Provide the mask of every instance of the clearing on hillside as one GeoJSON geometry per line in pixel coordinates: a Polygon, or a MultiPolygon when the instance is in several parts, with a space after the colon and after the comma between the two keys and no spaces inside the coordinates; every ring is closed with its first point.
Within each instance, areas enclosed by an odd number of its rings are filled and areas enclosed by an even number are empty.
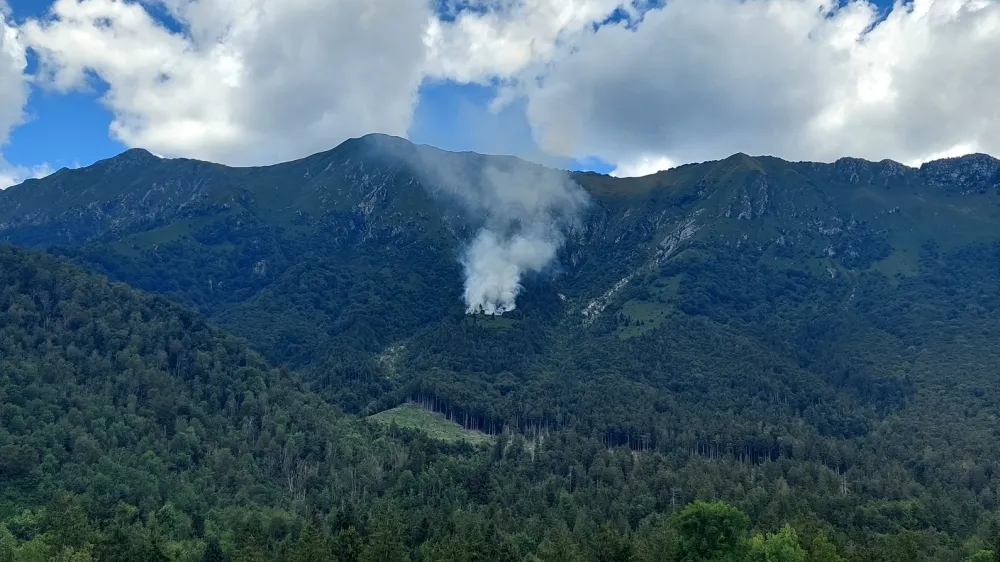
{"type": "Polygon", "coordinates": [[[473,445],[477,445],[491,442],[491,437],[484,433],[465,429],[459,424],[446,419],[443,415],[430,411],[416,404],[406,403],[392,409],[380,412],[368,417],[373,421],[388,426],[394,421],[398,426],[420,430],[432,438],[447,442],[465,441],[473,445]]]}

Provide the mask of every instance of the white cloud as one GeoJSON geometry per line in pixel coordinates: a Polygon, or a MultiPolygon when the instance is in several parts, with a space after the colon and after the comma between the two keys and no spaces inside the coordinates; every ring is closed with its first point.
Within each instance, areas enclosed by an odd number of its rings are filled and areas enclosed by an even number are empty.
{"type": "Polygon", "coordinates": [[[832,160],[845,155],[915,162],[969,148],[1000,154],[1000,113],[995,102],[1000,93],[1000,4],[997,0],[915,0],[897,5],[884,21],[873,4],[864,1],[810,0],[670,0],[657,7],[631,10],[642,19],[627,26],[623,23],[593,27],[620,4],[613,1],[498,0],[490,11],[462,13],[453,23],[438,23],[429,33],[431,72],[463,81],[500,80],[505,85],[500,102],[524,95],[534,135],[542,149],[563,157],[597,157],[617,164],[619,173],[641,173],[644,155],[657,155],[677,163],[724,157],[739,151],[798,159],[832,160]]]}
{"type": "Polygon", "coordinates": [[[19,40],[17,29],[8,24],[4,12],[4,4],[0,0],[0,145],[5,142],[12,128],[21,122],[23,117],[23,108],[27,100],[28,90],[24,72],[26,65],[25,51],[19,40]]]}
{"type": "Polygon", "coordinates": [[[529,67],[554,56],[559,44],[572,44],[574,38],[595,22],[603,20],[617,8],[631,5],[621,0],[480,0],[472,2],[473,9],[458,12],[451,21],[433,20],[425,37],[428,53],[428,74],[435,77],[452,79],[461,82],[487,82],[494,78],[514,77],[529,67]]]}
{"type": "MultiPolygon", "coordinates": [[[[23,112],[28,96],[28,85],[24,70],[26,66],[26,54],[17,30],[7,22],[7,9],[4,1],[0,0],[0,150],[7,144],[11,130],[23,121],[24,116],[23,112]]],[[[0,189],[15,184],[20,176],[12,166],[6,162],[0,152],[0,189]]]]}
{"type": "Polygon", "coordinates": [[[740,151],[796,159],[832,160],[844,155],[917,161],[961,147],[977,147],[1000,155],[1000,115],[995,102],[1000,92],[1000,2],[977,0],[915,0],[909,8],[899,6],[881,23],[873,5],[854,1],[841,8],[826,0],[672,0],[648,13],[635,31],[612,25],[587,34],[553,59],[536,81],[525,81],[529,118],[542,148],[567,157],[597,156],[612,162],[628,162],[639,154],[662,154],[679,163],[718,158],[740,151]]]}
{"type": "MultiPolygon", "coordinates": [[[[377,131],[404,135],[411,124],[417,88],[427,78],[502,85],[495,107],[522,97],[534,139],[546,153],[566,159],[596,157],[616,165],[615,175],[643,174],[678,163],[725,157],[738,151],[797,159],[830,160],[846,155],[914,162],[969,149],[1000,154],[1000,71],[1000,0],[917,0],[900,4],[882,21],[873,5],[859,0],[674,0],[659,5],[646,0],[464,0],[451,5],[473,5],[440,20],[425,0],[154,0],[180,23],[183,31],[173,33],[148,14],[146,4],[116,0],[56,0],[50,16],[23,25],[17,41],[38,51],[44,63],[38,80],[62,89],[81,88],[95,75],[111,87],[103,100],[115,115],[111,133],[123,142],[169,156],[182,155],[240,164],[273,162],[328,148],[345,138],[377,131]],[[631,12],[632,22],[600,25],[618,8],[631,12]]],[[[0,102],[0,128],[17,122],[23,103],[0,102]]]]}
{"type": "Polygon", "coordinates": [[[952,158],[975,153],[983,151],[975,144],[961,143],[943,150],[928,153],[924,153],[920,156],[907,161],[903,161],[904,164],[913,167],[917,167],[926,162],[942,159],[952,158]]]}
{"type": "Polygon", "coordinates": [[[51,174],[55,171],[46,162],[40,165],[29,167],[12,165],[8,164],[0,166],[0,190],[19,184],[28,179],[35,178],[41,178],[51,174]]]}
{"type": "Polygon", "coordinates": [[[102,101],[115,114],[110,134],[130,146],[141,146],[168,156],[188,156],[236,164],[257,164],[279,161],[330,148],[346,138],[376,131],[404,135],[411,120],[416,93],[423,76],[424,58],[423,36],[432,16],[428,4],[419,0],[162,0],[161,6],[182,25],[183,32],[171,32],[138,3],[114,0],[56,0],[46,18],[27,22],[21,29],[27,43],[41,56],[44,82],[61,89],[85,88],[94,74],[110,87],[102,101]]]}
{"type": "Polygon", "coordinates": [[[672,168],[676,165],[667,157],[660,155],[643,155],[638,157],[619,162],[614,170],[610,172],[611,176],[623,178],[626,177],[639,177],[649,175],[672,168]]]}

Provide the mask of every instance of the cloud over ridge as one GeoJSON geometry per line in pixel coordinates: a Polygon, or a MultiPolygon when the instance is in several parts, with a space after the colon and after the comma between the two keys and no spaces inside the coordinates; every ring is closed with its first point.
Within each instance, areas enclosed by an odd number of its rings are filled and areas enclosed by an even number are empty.
{"type": "Polygon", "coordinates": [[[314,2],[307,0],[164,0],[159,4],[180,29],[172,29],[140,3],[111,0],[55,0],[47,17],[26,22],[21,29],[27,44],[37,52],[42,62],[40,76],[49,86],[63,90],[85,87],[93,74],[109,85],[102,102],[115,114],[110,133],[128,146],[141,146],[165,155],[198,157],[230,164],[255,164],[290,159],[331,147],[344,139],[374,131],[404,135],[410,121],[424,62],[422,36],[431,11],[424,3],[389,0],[345,0],[314,2]]]}
{"type": "Polygon", "coordinates": [[[421,84],[430,81],[483,84],[496,88],[495,106],[521,99],[535,141],[544,153],[570,158],[598,158],[618,166],[617,175],[642,174],[664,165],[724,157],[736,152],[828,161],[846,155],[911,163],[970,150],[1000,154],[1000,112],[993,103],[1000,89],[1000,0],[916,0],[896,3],[888,13],[868,1],[806,0],[476,0],[431,3],[424,0],[161,0],[143,3],[119,0],[56,0],[46,15],[12,26],[5,18],[0,64],[0,141],[22,119],[28,81],[60,90],[83,88],[96,77],[109,86],[102,100],[114,116],[110,134],[127,145],[145,147],[165,155],[202,158],[233,164],[271,163],[325,149],[347,138],[375,131],[405,136],[410,127],[421,84]],[[42,64],[32,77],[24,77],[23,50],[34,50],[42,64]]]}

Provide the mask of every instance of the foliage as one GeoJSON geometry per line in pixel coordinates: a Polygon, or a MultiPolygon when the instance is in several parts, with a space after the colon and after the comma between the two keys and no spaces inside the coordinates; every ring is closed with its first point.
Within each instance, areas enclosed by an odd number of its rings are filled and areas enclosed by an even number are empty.
{"type": "MultiPolygon", "coordinates": [[[[890,162],[793,163],[741,155],[632,180],[576,173],[593,202],[567,240],[554,270],[526,277],[516,311],[499,318],[463,315],[459,251],[476,227],[430,195],[410,168],[384,148],[402,141],[368,137],[304,160],[266,168],[238,169],[184,160],[161,160],[137,150],[86,169],[65,171],[0,193],[0,235],[14,244],[38,247],[155,296],[87,274],[63,260],[4,248],[0,259],[0,559],[224,559],[597,560],[961,560],[999,553],[989,521],[997,510],[1000,443],[992,413],[1000,399],[993,367],[1000,358],[1000,218],[995,161],[975,156],[912,169],[890,162]]],[[[494,165],[499,159],[449,154],[460,166],[494,165]]]]}

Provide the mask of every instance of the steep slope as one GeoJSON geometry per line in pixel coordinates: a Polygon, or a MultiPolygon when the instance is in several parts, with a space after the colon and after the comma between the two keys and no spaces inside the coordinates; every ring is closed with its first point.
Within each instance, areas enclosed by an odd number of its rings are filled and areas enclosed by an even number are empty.
{"type": "MultiPolygon", "coordinates": [[[[456,257],[474,230],[448,203],[432,196],[433,188],[412,164],[417,154],[429,154],[451,168],[481,169],[511,164],[512,159],[448,153],[372,134],[303,160],[264,168],[236,169],[186,160],[161,160],[137,149],[82,170],[66,170],[0,193],[0,236],[11,243],[44,247],[67,246],[116,278],[196,306],[208,314],[231,313],[231,326],[250,338],[266,332],[271,340],[260,344],[270,357],[302,364],[333,343],[322,336],[360,324],[355,339],[369,339],[383,347],[411,333],[415,327],[459,311],[461,272],[456,257]],[[325,296],[305,308],[324,308],[308,322],[322,324],[310,343],[279,338],[274,329],[248,329],[248,316],[271,325],[295,320],[283,312],[303,304],[278,300],[262,289],[274,286],[282,296],[299,289],[308,301],[317,290],[325,296]],[[378,301],[359,304],[353,293],[379,292],[378,301]],[[303,280],[304,271],[323,270],[322,280],[303,280]],[[367,326],[373,319],[390,317],[394,321],[367,326]]],[[[573,175],[595,200],[581,230],[572,238],[560,261],[560,291],[571,298],[567,303],[592,318],[635,274],[675,255],[688,244],[766,248],[775,261],[787,260],[816,274],[873,267],[889,275],[915,273],[920,245],[930,239],[950,249],[994,236],[999,218],[996,189],[998,161],[981,155],[927,164],[918,171],[892,162],[871,163],[848,158],[826,166],[736,155],[726,160],[682,167],[645,178],[620,180],[592,174],[573,175]]]]}
{"type": "Polygon", "coordinates": [[[0,233],[11,242],[52,247],[116,278],[198,307],[277,362],[308,368],[344,407],[358,411],[390,407],[404,398],[430,392],[480,423],[551,424],[549,392],[534,392],[535,385],[584,387],[566,391],[577,398],[604,373],[649,386],[635,391],[655,396],[701,370],[747,386],[740,392],[754,396],[757,383],[731,371],[746,368],[721,357],[696,368],[678,354],[749,345],[761,355],[752,361],[770,384],[791,385],[806,403],[849,401],[835,411],[885,410],[899,404],[908,387],[899,377],[866,378],[848,391],[828,384],[832,371],[855,368],[818,359],[817,354],[848,353],[822,338],[805,337],[826,325],[860,322],[846,305],[863,301],[859,286],[892,286],[921,276],[921,256],[931,247],[948,253],[1000,239],[999,162],[982,154],[930,163],[916,170],[896,163],[842,159],[833,164],[799,163],[738,154],[721,161],[689,165],[643,178],[618,179],[592,174],[572,175],[593,199],[579,228],[571,231],[552,274],[528,277],[520,309],[501,318],[473,318],[462,315],[460,250],[473,237],[476,220],[435,193],[434,178],[419,168],[429,160],[445,170],[476,170],[535,166],[511,158],[449,153],[392,137],[370,135],[302,160],[268,167],[236,169],[186,160],[162,160],[137,149],[82,170],[63,170],[45,180],[34,180],[0,194],[0,233]],[[588,374],[585,378],[555,376],[567,361],[588,374]],[[484,388],[470,396],[448,387],[455,381],[484,388]],[[646,339],[668,336],[674,341],[657,350],[646,339]],[[591,364],[579,364],[595,347],[603,351],[591,364]]]}
{"type": "MultiPolygon", "coordinates": [[[[230,509],[283,508],[305,501],[330,510],[332,499],[346,494],[344,471],[368,475],[374,488],[380,478],[361,465],[343,466],[340,460],[365,455],[378,459],[383,449],[342,414],[303,390],[288,372],[271,368],[241,341],[206,324],[202,318],[163,299],[94,277],[58,259],[2,246],[0,250],[0,374],[0,521],[7,519],[13,507],[32,507],[50,502],[60,491],[87,494],[90,513],[109,519],[127,505],[144,517],[155,512],[179,539],[201,540],[206,520],[219,522],[230,509]]],[[[24,532],[30,537],[34,525],[28,512],[24,532]]]]}

